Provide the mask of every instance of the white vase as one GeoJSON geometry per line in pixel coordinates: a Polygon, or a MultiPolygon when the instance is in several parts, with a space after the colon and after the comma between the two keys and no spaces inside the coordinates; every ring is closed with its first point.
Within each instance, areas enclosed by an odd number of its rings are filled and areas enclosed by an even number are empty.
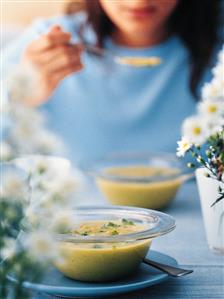
{"type": "Polygon", "coordinates": [[[211,206],[220,195],[219,195],[218,191],[218,187],[221,186],[224,188],[224,184],[212,178],[206,177],[205,174],[209,172],[204,168],[200,168],[196,170],[196,176],[200,199],[203,217],[207,240],[210,249],[217,253],[224,254],[224,199],[220,201],[212,207],[211,206]]]}

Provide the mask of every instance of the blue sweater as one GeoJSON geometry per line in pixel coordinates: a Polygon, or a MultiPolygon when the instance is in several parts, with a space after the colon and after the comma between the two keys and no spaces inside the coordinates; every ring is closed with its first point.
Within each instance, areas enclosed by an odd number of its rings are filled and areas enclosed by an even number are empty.
{"type": "MultiPolygon", "coordinates": [[[[68,149],[68,156],[74,163],[81,160],[95,158],[111,152],[138,151],[163,151],[174,152],[176,148],[176,141],[179,140],[181,124],[185,118],[194,112],[196,102],[189,89],[189,79],[190,67],[188,51],[177,36],[172,36],[164,42],[158,45],[142,49],[134,49],[118,46],[110,39],[105,40],[105,47],[114,51],[117,55],[140,56],[148,56],[153,55],[161,57],[163,64],[153,68],[135,68],[119,65],[107,58],[99,58],[83,53],[84,70],[79,73],[68,76],[59,85],[47,103],[41,107],[48,113],[48,126],[62,137],[68,149]]],[[[42,33],[46,32],[54,24],[60,24],[64,30],[72,32],[73,40],[77,40],[77,28],[85,16],[81,14],[73,16],[61,16],[38,21],[7,49],[7,60],[11,63],[18,63],[21,52],[28,43],[42,33]]],[[[89,28],[85,33],[87,39],[91,42],[95,41],[94,33],[89,28]]],[[[201,80],[201,84],[211,78],[208,71],[201,80]]]]}

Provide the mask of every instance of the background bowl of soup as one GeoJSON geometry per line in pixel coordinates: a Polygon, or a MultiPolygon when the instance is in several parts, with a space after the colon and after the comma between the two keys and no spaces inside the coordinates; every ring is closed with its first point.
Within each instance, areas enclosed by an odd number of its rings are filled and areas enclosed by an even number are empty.
{"type": "Polygon", "coordinates": [[[177,192],[181,185],[192,175],[181,162],[174,155],[166,153],[155,154],[145,153],[146,154],[138,153],[129,154],[116,154],[100,159],[83,164],[82,167],[85,173],[90,174],[95,180],[97,186],[103,195],[114,205],[120,205],[133,206],[154,209],[164,209],[174,199],[177,192]]]}
{"type": "Polygon", "coordinates": [[[136,271],[149,250],[152,239],[165,234],[171,231],[175,228],[175,220],[170,216],[160,212],[138,208],[128,207],[109,206],[107,207],[88,207],[78,208],[68,214],[73,213],[75,222],[74,227],[71,231],[64,233],[57,234],[56,237],[61,257],[55,265],[64,275],[70,278],[82,281],[98,282],[109,281],[114,281],[132,274],[136,271]]]}

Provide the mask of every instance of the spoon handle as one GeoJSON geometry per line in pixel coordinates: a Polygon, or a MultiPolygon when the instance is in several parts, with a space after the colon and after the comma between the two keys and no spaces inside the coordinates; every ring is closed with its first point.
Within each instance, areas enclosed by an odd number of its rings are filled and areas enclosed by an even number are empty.
{"type": "Polygon", "coordinates": [[[100,57],[105,56],[109,56],[113,58],[116,56],[111,52],[108,50],[106,50],[97,46],[93,45],[89,43],[84,42],[83,45],[85,49],[88,53],[93,54],[100,57]]]}
{"type": "Polygon", "coordinates": [[[168,265],[160,263],[150,260],[146,258],[142,261],[146,264],[151,266],[168,274],[171,276],[176,277],[180,277],[188,274],[193,273],[193,270],[189,270],[183,269],[168,265]]]}

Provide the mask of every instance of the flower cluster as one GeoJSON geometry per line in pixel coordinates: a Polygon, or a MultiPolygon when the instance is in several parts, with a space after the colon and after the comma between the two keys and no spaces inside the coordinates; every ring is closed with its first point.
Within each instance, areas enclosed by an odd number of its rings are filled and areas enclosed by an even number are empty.
{"type": "Polygon", "coordinates": [[[22,281],[25,279],[24,274],[24,269],[30,269],[32,273],[32,277],[38,277],[41,273],[41,268],[37,268],[34,260],[31,260],[27,252],[16,240],[20,230],[20,224],[24,216],[24,209],[28,202],[27,176],[12,165],[2,164],[1,169],[0,196],[0,216],[1,214],[0,223],[0,279],[1,283],[0,288],[0,298],[4,299],[8,298],[8,292],[9,284],[7,276],[11,274],[11,272],[15,273],[18,278],[19,283],[14,288],[10,286],[11,292],[11,298],[27,298],[27,293],[21,288],[22,281]]]}
{"type": "Polygon", "coordinates": [[[2,120],[1,125],[3,140],[0,141],[0,161],[7,161],[20,155],[31,154],[54,154],[62,153],[64,149],[62,141],[54,134],[46,128],[46,115],[39,109],[28,106],[29,98],[37,93],[39,89],[36,85],[36,76],[34,71],[31,67],[25,66],[17,66],[4,81],[4,88],[1,100],[1,109],[0,111],[2,120]]]}
{"type": "Polygon", "coordinates": [[[7,276],[13,273],[19,283],[10,285],[10,298],[15,299],[28,298],[29,294],[22,288],[22,284],[26,277],[30,279],[39,279],[45,266],[53,260],[61,258],[61,254],[57,247],[54,237],[55,232],[65,232],[71,230],[74,226],[74,219],[71,215],[71,208],[77,205],[82,184],[82,178],[78,170],[72,169],[69,160],[46,155],[62,153],[64,149],[62,141],[45,127],[46,117],[40,109],[27,107],[28,98],[39,90],[35,83],[35,74],[32,69],[19,66],[4,83],[4,96],[1,100],[1,131],[0,150],[1,174],[0,193],[0,298],[5,299],[9,296],[8,291],[9,283],[7,276]]]}
{"type": "Polygon", "coordinates": [[[19,158],[9,163],[5,163],[1,165],[2,178],[0,188],[0,212],[1,216],[0,223],[0,276],[2,284],[0,288],[0,297],[5,299],[8,295],[7,290],[8,284],[7,275],[13,273],[20,283],[13,286],[17,289],[9,288],[14,291],[14,298],[27,298],[28,295],[21,287],[22,282],[26,279],[25,275],[29,275],[29,279],[35,279],[40,278],[43,271],[50,261],[62,259],[61,253],[55,237],[55,233],[64,233],[74,229],[75,222],[74,215],[71,209],[77,205],[77,193],[80,188],[80,175],[73,170],[68,160],[49,156],[29,156],[25,158],[19,158]]]}
{"type": "MultiPolygon", "coordinates": [[[[212,69],[213,77],[210,83],[206,83],[202,90],[202,98],[197,107],[197,114],[186,119],[183,124],[182,129],[182,139],[178,141],[177,156],[184,157],[186,153],[191,153],[197,164],[198,164],[204,167],[208,170],[207,176],[214,178],[220,182],[224,182],[224,50],[223,48],[218,57],[218,64],[212,69]]],[[[224,190],[220,186],[219,191],[220,196],[216,202],[224,198],[224,190]]],[[[189,167],[194,167],[194,163],[189,163],[189,167]]]]}
{"type": "Polygon", "coordinates": [[[51,230],[55,228],[59,229],[60,223],[62,223],[62,228],[59,230],[69,230],[74,224],[69,216],[67,211],[70,210],[79,204],[79,195],[82,190],[82,178],[79,172],[71,167],[70,162],[66,159],[50,156],[29,156],[25,158],[20,158],[15,160],[16,165],[24,169],[28,173],[30,174],[30,200],[29,205],[24,212],[26,217],[24,223],[29,228],[47,231],[46,230],[47,227],[51,230]],[[66,215],[67,219],[65,219],[64,212],[66,215]]]}

